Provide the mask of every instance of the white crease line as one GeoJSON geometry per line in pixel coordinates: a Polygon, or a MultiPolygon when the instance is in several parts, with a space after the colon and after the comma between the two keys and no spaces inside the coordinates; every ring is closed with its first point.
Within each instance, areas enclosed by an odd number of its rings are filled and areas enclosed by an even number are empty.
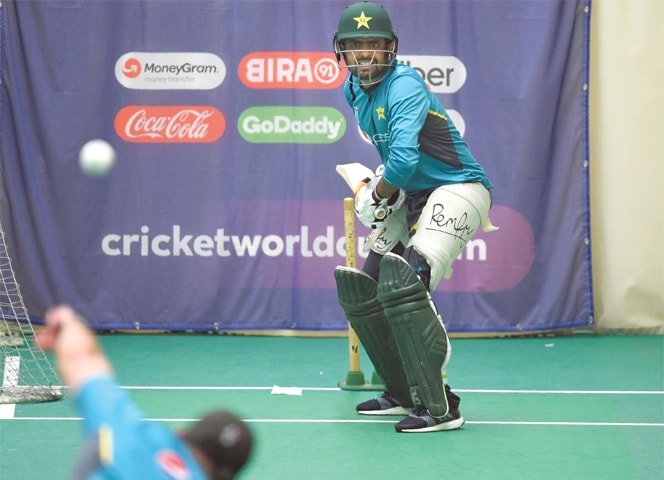
{"type": "MultiPolygon", "coordinates": [[[[521,394],[582,395],[664,395],[664,391],[654,391],[643,390],[631,391],[609,390],[528,390],[506,389],[456,389],[455,387],[454,392],[465,393],[508,394],[521,394]]],[[[239,386],[123,386],[122,388],[129,390],[158,390],[213,391],[255,391],[266,390],[270,391],[275,387],[239,386]]],[[[350,390],[344,390],[337,387],[290,387],[297,388],[303,391],[334,391],[341,392],[350,390]]],[[[371,393],[368,389],[363,391],[371,393]]]]}
{"type": "MultiPolygon", "coordinates": [[[[487,425],[542,426],[586,426],[595,427],[599,426],[608,427],[664,427],[664,423],[614,422],[550,422],[544,421],[540,422],[534,421],[465,421],[466,425],[487,425]]],[[[394,424],[399,420],[357,419],[243,419],[247,422],[252,423],[305,423],[320,424],[325,423],[329,424],[340,423],[383,423],[394,424]]],[[[79,421],[83,418],[75,417],[16,417],[8,420],[17,421],[79,421]]],[[[159,422],[196,422],[199,418],[149,418],[148,421],[159,422]]]]}
{"type": "Polygon", "coordinates": [[[572,394],[591,395],[595,394],[600,395],[647,395],[651,394],[656,395],[664,395],[664,391],[631,391],[609,390],[495,390],[473,389],[454,389],[460,393],[474,393],[507,394],[572,394]]]}
{"type": "MultiPolygon", "coordinates": [[[[16,356],[9,356],[5,358],[3,383],[2,387],[14,387],[18,385],[18,381],[20,362],[20,357],[16,356]]],[[[16,404],[0,404],[0,419],[10,419],[14,417],[16,404]]]]}

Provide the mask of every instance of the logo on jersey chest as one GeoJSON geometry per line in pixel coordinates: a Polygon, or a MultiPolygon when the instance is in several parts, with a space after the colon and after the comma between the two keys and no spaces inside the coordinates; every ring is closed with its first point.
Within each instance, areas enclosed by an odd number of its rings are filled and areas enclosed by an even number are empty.
{"type": "Polygon", "coordinates": [[[155,460],[158,466],[170,479],[177,480],[190,480],[192,477],[190,470],[180,455],[173,451],[167,450],[160,450],[155,456],[155,460]]]}
{"type": "MultiPolygon", "coordinates": [[[[369,120],[372,125],[365,125],[375,132],[371,133],[364,128],[360,119],[359,112],[359,108],[355,105],[354,110],[355,117],[358,124],[359,132],[364,140],[375,145],[384,144],[389,144],[391,136],[391,132],[387,130],[383,132],[377,131],[376,125],[377,120],[386,120],[384,107],[379,107],[375,109],[376,115],[374,119],[369,120]]],[[[367,118],[365,116],[365,123],[367,122],[367,118]]]]}

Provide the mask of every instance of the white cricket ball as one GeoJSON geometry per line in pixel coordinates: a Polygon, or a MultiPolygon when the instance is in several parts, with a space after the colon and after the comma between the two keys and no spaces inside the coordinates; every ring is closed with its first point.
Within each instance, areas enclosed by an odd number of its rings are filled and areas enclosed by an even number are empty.
{"type": "Polygon", "coordinates": [[[88,176],[98,178],[106,175],[114,166],[116,159],[116,153],[112,146],[106,141],[99,139],[95,139],[86,143],[81,149],[79,153],[79,165],[83,172],[88,176]]]}

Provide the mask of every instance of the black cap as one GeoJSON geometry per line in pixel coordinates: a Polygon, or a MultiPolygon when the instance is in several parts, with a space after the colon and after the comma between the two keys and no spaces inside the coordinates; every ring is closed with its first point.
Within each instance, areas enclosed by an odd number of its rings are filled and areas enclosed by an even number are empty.
{"type": "Polygon", "coordinates": [[[233,414],[227,411],[213,411],[205,416],[191,427],[183,436],[184,440],[205,455],[215,469],[212,480],[229,480],[234,478],[237,473],[246,463],[250,455],[253,444],[252,435],[246,423],[233,414]]]}

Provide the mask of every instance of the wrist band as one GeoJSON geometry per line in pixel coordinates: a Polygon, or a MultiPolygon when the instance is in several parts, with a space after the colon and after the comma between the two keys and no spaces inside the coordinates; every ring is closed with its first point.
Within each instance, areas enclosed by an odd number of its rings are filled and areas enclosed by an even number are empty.
{"type": "Polygon", "coordinates": [[[372,192],[372,198],[375,203],[379,203],[382,199],[377,193],[377,192],[375,188],[372,192]]]}

